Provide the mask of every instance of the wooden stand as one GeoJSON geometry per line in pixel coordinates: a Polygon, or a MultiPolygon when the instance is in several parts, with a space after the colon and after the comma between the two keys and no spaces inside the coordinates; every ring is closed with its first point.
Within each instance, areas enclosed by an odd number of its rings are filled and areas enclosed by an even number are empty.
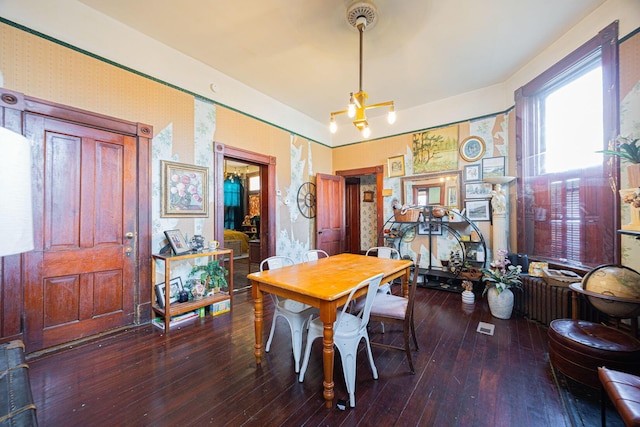
{"type": "Polygon", "coordinates": [[[222,248],[216,250],[204,252],[192,252],[176,256],[172,256],[167,254],[152,254],[152,287],[152,308],[155,313],[164,319],[165,333],[169,333],[171,317],[201,308],[209,305],[228,300],[230,305],[232,304],[233,286],[233,250],[222,248]],[[171,305],[170,300],[169,284],[171,276],[171,264],[174,262],[198,258],[207,257],[210,259],[217,258],[222,264],[228,257],[228,276],[227,281],[229,288],[229,293],[217,293],[212,296],[206,296],[200,299],[179,303],[175,302],[171,305]],[[156,294],[157,261],[164,262],[165,292],[164,299],[164,307],[160,307],[157,303],[156,294]]]}

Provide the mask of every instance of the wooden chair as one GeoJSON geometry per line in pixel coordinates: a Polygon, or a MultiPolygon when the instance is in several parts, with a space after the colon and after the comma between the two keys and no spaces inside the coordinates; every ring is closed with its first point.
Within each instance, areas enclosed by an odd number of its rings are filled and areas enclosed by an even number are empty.
{"type": "Polygon", "coordinates": [[[415,374],[410,345],[410,334],[417,351],[419,349],[415,333],[413,310],[414,306],[418,275],[417,270],[422,255],[418,254],[415,263],[415,268],[410,286],[408,299],[401,296],[382,294],[378,294],[375,299],[372,306],[370,316],[370,321],[378,321],[388,325],[393,324],[402,325],[403,329],[404,347],[402,347],[371,341],[371,345],[405,351],[409,365],[411,374],[415,374]]]}
{"type": "MultiPolygon", "coordinates": [[[[287,322],[291,331],[292,348],[296,373],[300,372],[300,358],[302,350],[302,340],[305,327],[315,313],[319,312],[315,308],[303,303],[289,299],[279,298],[275,295],[271,294],[272,299],[275,306],[272,324],[268,340],[265,347],[265,351],[269,353],[276,326],[276,321],[278,317],[284,318],[287,322]]],[[[260,265],[260,271],[267,269],[271,270],[295,264],[291,258],[282,256],[273,256],[262,261],[260,265]]]]}

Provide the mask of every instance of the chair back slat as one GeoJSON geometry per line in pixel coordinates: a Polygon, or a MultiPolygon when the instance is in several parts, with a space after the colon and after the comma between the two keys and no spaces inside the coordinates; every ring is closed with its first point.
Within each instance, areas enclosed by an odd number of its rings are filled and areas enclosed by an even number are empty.
{"type": "Polygon", "coordinates": [[[362,318],[361,327],[366,327],[369,320],[371,308],[380,284],[383,274],[381,273],[361,282],[352,289],[346,302],[342,309],[336,328],[339,328],[340,323],[356,292],[360,289],[368,284],[368,289],[364,307],[356,316],[362,318]]]}

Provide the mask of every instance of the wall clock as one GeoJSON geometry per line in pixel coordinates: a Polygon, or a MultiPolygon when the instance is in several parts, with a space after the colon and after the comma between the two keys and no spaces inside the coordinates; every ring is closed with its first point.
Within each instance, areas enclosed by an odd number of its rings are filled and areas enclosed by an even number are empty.
{"type": "Polygon", "coordinates": [[[311,182],[304,182],[299,188],[297,195],[297,201],[299,210],[304,217],[308,218],[314,218],[316,215],[316,189],[315,185],[311,182]]]}

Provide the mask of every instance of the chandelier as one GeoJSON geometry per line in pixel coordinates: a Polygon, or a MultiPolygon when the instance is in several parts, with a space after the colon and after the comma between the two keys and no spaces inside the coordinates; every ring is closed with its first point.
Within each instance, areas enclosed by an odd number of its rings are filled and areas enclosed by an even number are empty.
{"type": "Polygon", "coordinates": [[[394,102],[390,101],[367,105],[366,102],[368,95],[363,89],[363,33],[367,27],[372,28],[377,19],[377,13],[373,4],[366,2],[357,2],[350,6],[347,12],[347,19],[350,25],[354,26],[359,31],[359,88],[358,92],[350,94],[349,104],[346,110],[337,111],[330,114],[330,131],[334,134],[337,130],[337,124],[335,120],[335,115],[346,114],[353,119],[353,123],[360,132],[364,138],[368,138],[371,132],[366,115],[366,110],[382,107],[389,107],[388,117],[388,122],[392,125],[395,121],[396,117],[394,109],[394,102]]]}

